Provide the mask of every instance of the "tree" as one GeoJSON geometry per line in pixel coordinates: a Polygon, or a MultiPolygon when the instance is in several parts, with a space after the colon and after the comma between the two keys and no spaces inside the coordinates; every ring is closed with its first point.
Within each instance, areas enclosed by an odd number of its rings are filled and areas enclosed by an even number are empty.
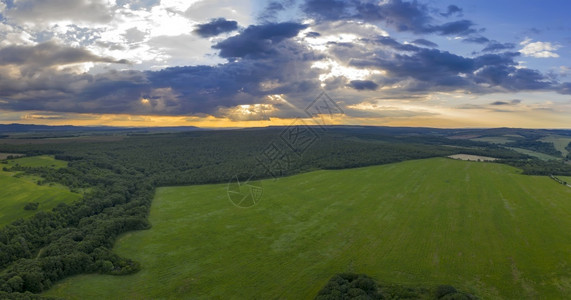
{"type": "Polygon", "coordinates": [[[15,292],[19,292],[23,291],[24,281],[20,276],[15,276],[13,277],[7,281],[7,283],[14,293],[15,292]]]}
{"type": "Polygon", "coordinates": [[[27,203],[24,207],[24,210],[37,210],[39,206],[39,203],[37,202],[31,202],[27,203]]]}

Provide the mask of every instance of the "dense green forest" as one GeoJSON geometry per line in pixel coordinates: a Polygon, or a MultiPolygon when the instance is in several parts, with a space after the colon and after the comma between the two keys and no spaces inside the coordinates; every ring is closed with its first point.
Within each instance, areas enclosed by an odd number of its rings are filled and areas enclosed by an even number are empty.
{"type": "Polygon", "coordinates": [[[571,166],[559,161],[543,162],[497,145],[461,139],[450,139],[440,134],[417,134],[410,130],[390,131],[368,128],[275,127],[275,128],[216,131],[200,131],[152,134],[135,133],[112,142],[86,140],[74,142],[13,144],[0,142],[0,152],[24,154],[28,156],[49,154],[69,162],[68,168],[30,167],[14,166],[10,171],[22,171],[44,177],[42,183],[57,182],[84,193],[83,199],[70,205],[62,204],[50,212],[39,212],[29,219],[19,220],[0,229],[0,291],[19,297],[25,292],[38,293],[50,288],[54,282],[75,274],[98,272],[117,275],[128,274],[140,269],[139,263],[115,255],[111,250],[118,235],[130,231],[150,228],[147,217],[156,187],[227,182],[235,176],[241,179],[279,177],[319,169],[340,169],[459,154],[485,155],[500,158],[502,162],[522,168],[526,174],[544,174],[571,175],[571,166]]]}

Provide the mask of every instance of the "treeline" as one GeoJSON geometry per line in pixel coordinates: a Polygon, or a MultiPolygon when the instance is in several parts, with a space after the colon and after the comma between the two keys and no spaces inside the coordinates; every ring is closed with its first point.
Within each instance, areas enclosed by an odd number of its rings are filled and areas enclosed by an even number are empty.
{"type": "Polygon", "coordinates": [[[230,131],[194,132],[132,136],[115,142],[82,142],[59,144],[0,145],[0,152],[19,153],[30,155],[50,154],[69,162],[68,167],[59,169],[14,167],[13,170],[23,171],[43,177],[45,182],[56,182],[85,193],[81,201],[69,205],[61,204],[50,212],[39,212],[31,218],[17,221],[0,229],[0,291],[9,293],[40,292],[50,288],[57,281],[71,275],[96,272],[119,275],[135,272],[140,268],[138,263],[115,255],[111,250],[117,236],[128,231],[150,228],[147,218],[155,188],[161,186],[183,185],[227,182],[236,175],[241,179],[281,176],[318,169],[337,169],[381,164],[463,153],[499,157],[515,161],[521,160],[525,155],[489,144],[447,139],[439,136],[392,135],[370,129],[270,128],[230,131]]]}
{"type": "Polygon", "coordinates": [[[432,288],[396,285],[380,285],[375,280],[364,274],[342,273],[333,276],[329,281],[318,293],[314,300],[366,299],[368,300],[387,299],[415,299],[470,300],[479,299],[475,296],[458,290],[452,286],[448,285],[440,285],[432,288]]]}
{"type": "Polygon", "coordinates": [[[554,160],[544,161],[537,159],[517,160],[519,159],[502,159],[497,162],[510,165],[523,170],[523,174],[528,175],[543,175],[545,176],[552,175],[571,176],[571,165],[563,160],[554,160]]]}

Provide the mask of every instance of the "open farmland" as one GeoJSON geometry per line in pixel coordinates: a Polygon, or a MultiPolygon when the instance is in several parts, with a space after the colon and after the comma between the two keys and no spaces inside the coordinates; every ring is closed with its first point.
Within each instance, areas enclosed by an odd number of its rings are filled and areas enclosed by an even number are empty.
{"type": "Polygon", "coordinates": [[[66,161],[56,160],[53,156],[45,155],[41,156],[37,156],[25,157],[9,160],[7,162],[8,167],[17,165],[19,166],[36,168],[40,167],[57,168],[62,168],[67,166],[68,164],[66,161]]]}
{"type": "Polygon", "coordinates": [[[571,142],[571,137],[565,136],[550,135],[550,136],[544,138],[540,141],[553,143],[555,149],[561,152],[563,157],[566,157],[569,153],[568,149],[566,148],[571,142]]]}
{"type": "Polygon", "coordinates": [[[526,149],[519,148],[513,147],[508,147],[509,149],[534,157],[544,161],[555,160],[560,160],[561,158],[550,155],[543,153],[526,149]]]}
{"type": "MultiPolygon", "coordinates": [[[[0,227],[10,223],[20,218],[26,218],[36,213],[38,211],[30,210],[23,210],[27,203],[39,203],[38,210],[49,211],[60,203],[70,203],[80,198],[80,194],[71,193],[68,188],[58,184],[51,184],[48,186],[38,186],[37,181],[42,178],[34,176],[26,175],[22,176],[19,172],[7,172],[0,169],[0,227]]],[[[27,157],[9,161],[8,164],[0,164],[0,167],[6,166],[10,166],[18,164],[22,166],[39,166],[62,167],[66,165],[66,162],[56,160],[49,156],[42,156],[38,157],[27,157]]]]}
{"type": "Polygon", "coordinates": [[[158,188],[149,218],[153,229],[124,234],[113,249],[119,254],[141,262],[142,271],[129,276],[81,275],[61,281],[45,294],[72,299],[154,299],[215,298],[304,299],[314,297],[333,274],[344,272],[366,273],[383,283],[432,285],[449,284],[485,299],[562,299],[571,293],[571,258],[569,251],[571,228],[571,190],[546,177],[524,176],[517,169],[503,165],[436,158],[371,167],[333,171],[319,171],[263,182],[263,200],[249,210],[233,206],[227,197],[225,184],[158,188]]]}

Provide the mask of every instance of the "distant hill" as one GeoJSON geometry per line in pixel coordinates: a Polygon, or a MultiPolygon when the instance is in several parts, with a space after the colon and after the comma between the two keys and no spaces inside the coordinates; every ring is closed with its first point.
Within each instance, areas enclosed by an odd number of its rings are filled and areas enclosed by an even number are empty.
{"type": "Polygon", "coordinates": [[[177,131],[185,131],[208,130],[193,126],[167,127],[123,127],[101,126],[82,126],[64,125],[56,126],[42,125],[20,124],[15,123],[13,124],[0,124],[0,133],[29,133],[52,132],[110,132],[117,131],[126,132],[124,131],[133,132],[162,132],[166,131],[170,132],[177,131]]]}

